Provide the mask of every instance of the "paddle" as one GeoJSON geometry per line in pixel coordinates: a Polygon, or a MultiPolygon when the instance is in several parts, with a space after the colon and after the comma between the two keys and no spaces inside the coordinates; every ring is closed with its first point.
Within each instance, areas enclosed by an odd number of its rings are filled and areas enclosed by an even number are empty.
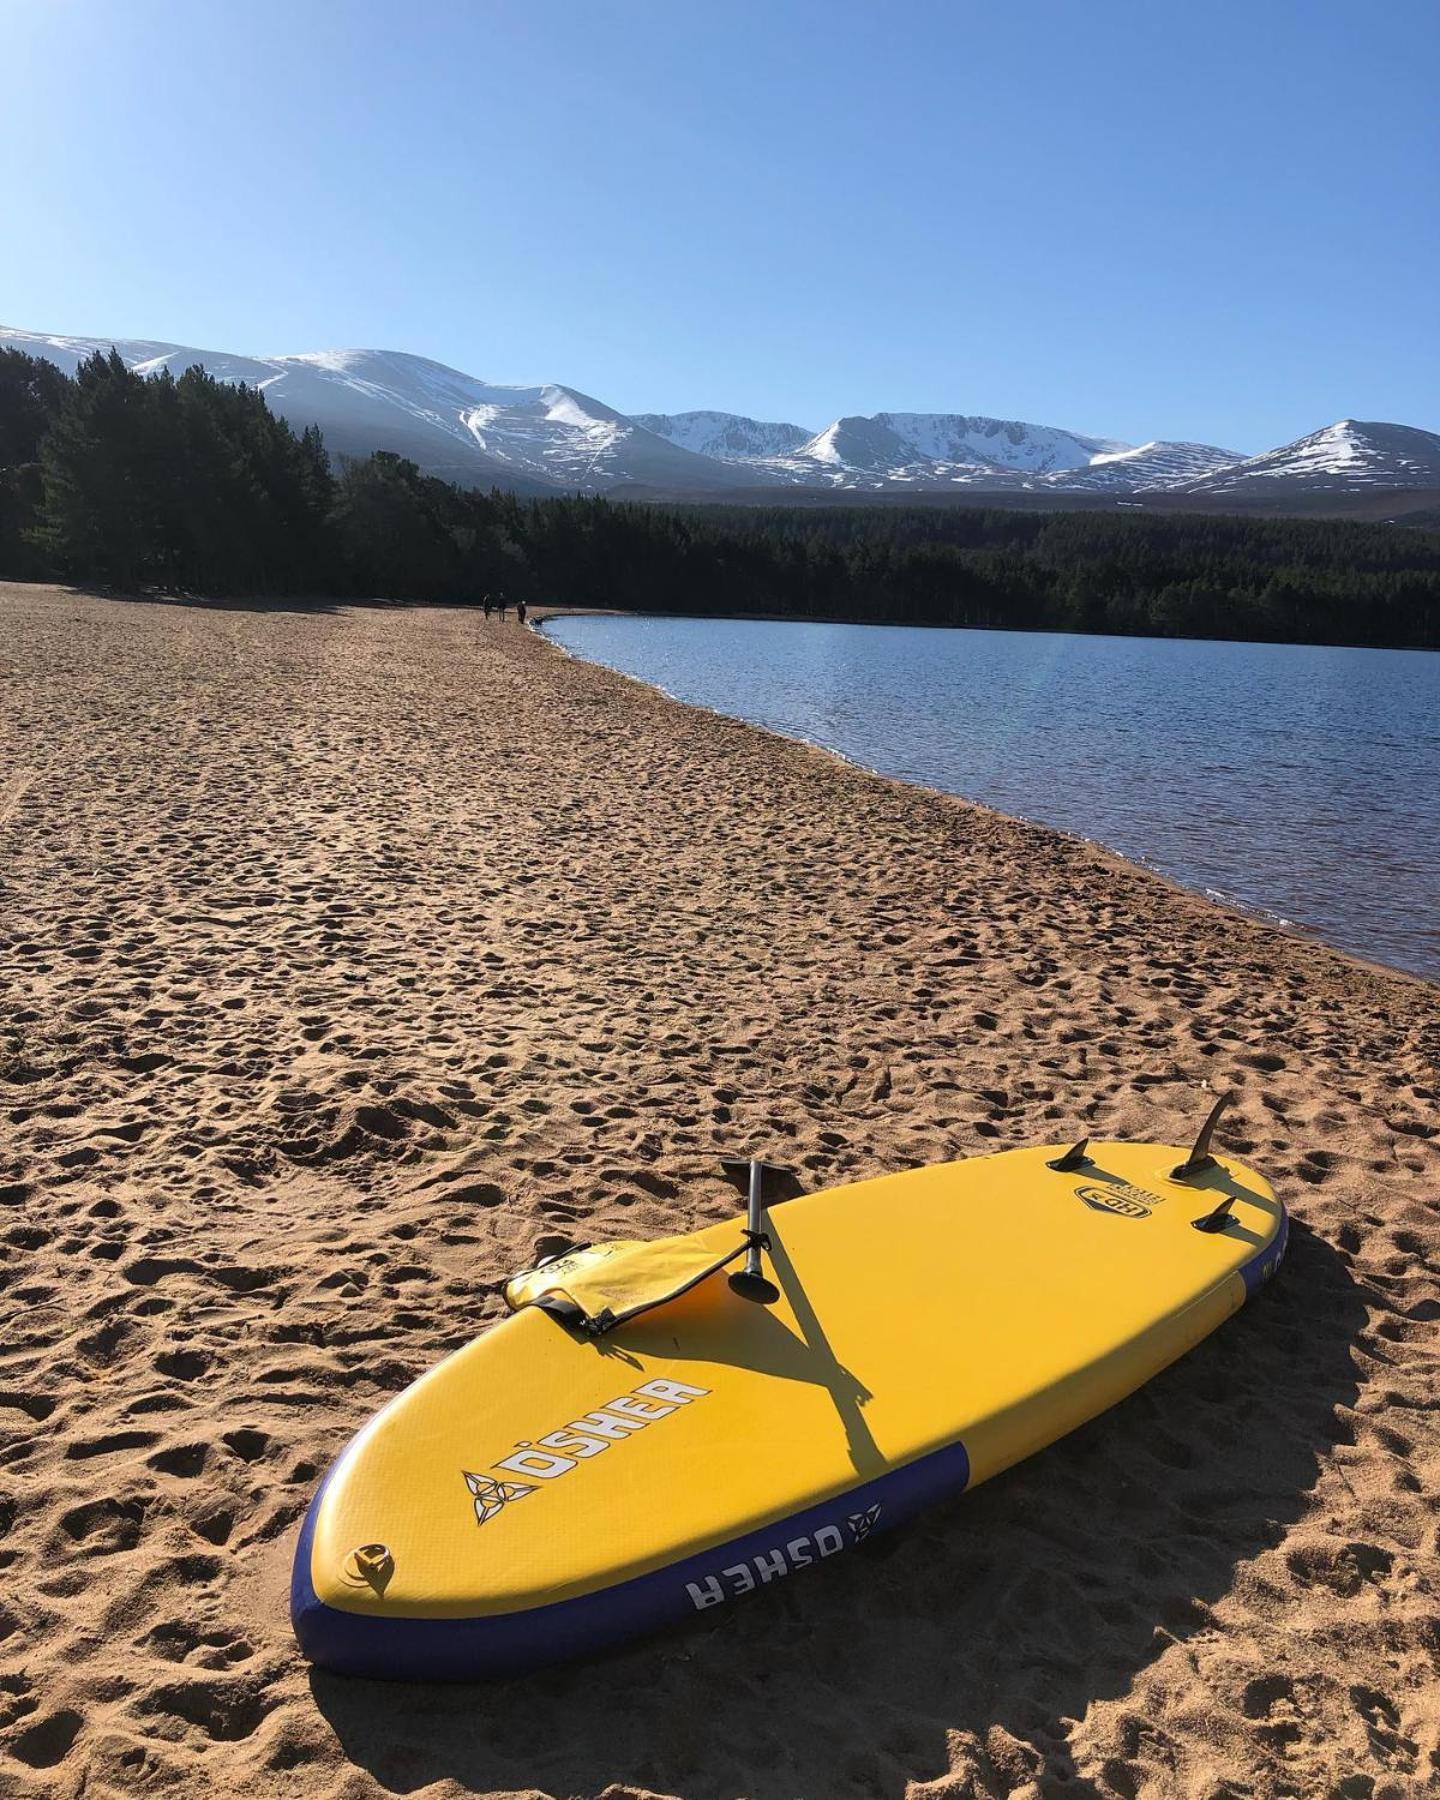
{"type": "Polygon", "coordinates": [[[743,1298],[766,1305],[775,1303],[780,1297],[779,1288],[762,1273],[761,1251],[770,1248],[770,1241],[764,1229],[764,1189],[767,1176],[778,1179],[787,1177],[789,1172],[755,1158],[741,1159],[722,1158],[722,1166],[729,1177],[738,1182],[743,1178],[747,1193],[746,1256],[744,1268],[733,1273],[728,1278],[731,1289],[743,1298]]]}

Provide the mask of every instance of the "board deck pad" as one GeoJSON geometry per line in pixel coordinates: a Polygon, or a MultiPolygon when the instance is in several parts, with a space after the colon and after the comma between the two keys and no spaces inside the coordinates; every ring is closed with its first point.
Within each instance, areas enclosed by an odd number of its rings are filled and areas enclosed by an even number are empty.
{"type": "MultiPolygon", "coordinates": [[[[768,1213],[765,1265],[781,1292],[771,1307],[740,1298],[720,1274],[604,1335],[588,1339],[532,1304],[502,1320],[392,1400],[349,1444],[310,1507],[296,1557],[291,1610],[302,1649],[314,1662],[343,1672],[424,1680],[515,1673],[732,1600],[825,1560],[943,1495],[985,1480],[1114,1404],[1210,1333],[1273,1271],[1285,1249],[1286,1213],[1263,1178],[1229,1157],[1183,1184],[1170,1178],[1185,1151],[1155,1144],[1096,1143],[1079,1169],[1051,1170],[1061,1146],[1016,1150],[872,1179],[788,1201],[768,1213]],[[1231,1219],[1217,1232],[1193,1227],[1229,1195],[1231,1219]]],[[[724,1256],[742,1236],[730,1219],[653,1247],[659,1272],[724,1256]]],[[[612,1260],[636,1292],[648,1246],[628,1246],[612,1260]]]]}

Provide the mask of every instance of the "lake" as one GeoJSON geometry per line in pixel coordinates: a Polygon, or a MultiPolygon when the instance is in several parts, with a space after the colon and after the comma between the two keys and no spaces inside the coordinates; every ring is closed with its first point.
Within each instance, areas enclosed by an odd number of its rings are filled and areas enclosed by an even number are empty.
{"type": "Polygon", "coordinates": [[[1092,839],[1214,897],[1264,913],[1368,958],[1440,979],[1440,653],[1305,646],[737,620],[595,616],[552,619],[545,631],[576,654],[655,684],[675,696],[827,747],[870,769],[943,790],[1092,839]]]}

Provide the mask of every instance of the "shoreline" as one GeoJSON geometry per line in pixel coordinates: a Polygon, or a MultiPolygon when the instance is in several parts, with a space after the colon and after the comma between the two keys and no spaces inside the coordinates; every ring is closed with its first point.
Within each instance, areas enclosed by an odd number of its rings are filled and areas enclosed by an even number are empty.
{"type": "MultiPolygon", "coordinates": [[[[1260,904],[1251,905],[1228,894],[1192,886],[1146,860],[1125,855],[1103,841],[1025,814],[1007,812],[975,797],[884,773],[832,746],[673,693],[660,684],[574,650],[543,629],[551,618],[601,617],[693,618],[700,615],[660,613],[625,613],[615,609],[545,606],[534,608],[526,627],[558,652],[657,694],[671,703],[728,720],[787,743],[797,744],[878,781],[897,783],[901,788],[971,807],[1001,819],[1047,833],[1113,859],[1127,869],[1154,879],[1173,891],[1214,907],[1217,911],[1315,947],[1366,970],[1409,981],[1440,992],[1440,979],[1371,957],[1330,941],[1319,928],[1288,919],[1260,904]]],[[[781,615],[723,614],[724,619],[795,623],[874,623],[837,620],[798,620],[781,615]]],[[[968,627],[905,627],[901,629],[963,630],[968,627]]],[[[1215,640],[1160,640],[1205,642],[1215,640]]]]}
{"type": "Polygon", "coordinates": [[[1384,654],[1440,654],[1440,647],[1423,644],[1385,645],[1303,639],[1273,639],[1106,632],[1025,626],[934,624],[921,621],[880,620],[831,615],[735,611],[719,613],[691,613],[633,608],[572,606],[536,602],[531,610],[535,623],[546,617],[581,616],[726,620],[743,622],[842,625],[864,628],[935,632],[971,632],[1010,636],[1093,637],[1117,642],[1196,643],[1229,643],[1260,648],[1362,651],[1384,654]]]}
{"type": "Polygon", "coordinates": [[[1434,1494],[1439,1490],[1440,1015],[1431,986],[1228,911],[1111,852],[683,702],[470,609],[151,604],[0,584],[0,1286],[8,1325],[0,1355],[0,1631],[15,1683],[0,1694],[0,1768],[21,1794],[219,1791],[346,1800],[397,1792],[672,1795],[694,1800],[1049,1792],[1316,1791],[1369,1778],[1376,1798],[1417,1791],[1440,1765],[1434,1494]],[[1186,1145],[1219,1088],[1237,1091],[1219,1140],[1267,1175],[1296,1221],[1285,1274],[1209,1340],[1094,1423],[867,1553],[672,1635],[521,1682],[453,1689],[389,1687],[309,1675],[291,1642],[285,1599],[297,1528],[327,1464],[390,1396],[500,1316],[502,1280],[560,1241],[658,1237],[735,1213],[717,1156],[752,1149],[796,1170],[806,1187],[1085,1133],[1186,1145]]]}

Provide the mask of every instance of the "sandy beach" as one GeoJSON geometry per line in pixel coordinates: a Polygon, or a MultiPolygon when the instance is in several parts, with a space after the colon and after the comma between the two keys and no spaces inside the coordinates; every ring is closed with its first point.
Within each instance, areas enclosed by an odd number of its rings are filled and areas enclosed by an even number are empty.
{"type": "Polygon", "coordinates": [[[1440,1785],[1440,992],[1217,908],[1085,844],[877,777],[568,658],[533,632],[465,610],[164,605],[0,585],[0,1794],[738,1796],[1302,1796],[1402,1800],[1440,1785]],[[500,1314],[502,1278],[560,1239],[659,1235],[735,1211],[716,1154],[753,1147],[817,1185],[1083,1132],[1184,1142],[1223,1087],[1239,1094],[1221,1142],[1267,1172],[1298,1224],[1276,1287],[1128,1402],[1014,1471],[802,1583],[603,1659],[498,1687],[411,1689],[312,1676],[293,1650],[286,1591],[297,1526],[325,1465],[380,1403],[500,1314]]]}

